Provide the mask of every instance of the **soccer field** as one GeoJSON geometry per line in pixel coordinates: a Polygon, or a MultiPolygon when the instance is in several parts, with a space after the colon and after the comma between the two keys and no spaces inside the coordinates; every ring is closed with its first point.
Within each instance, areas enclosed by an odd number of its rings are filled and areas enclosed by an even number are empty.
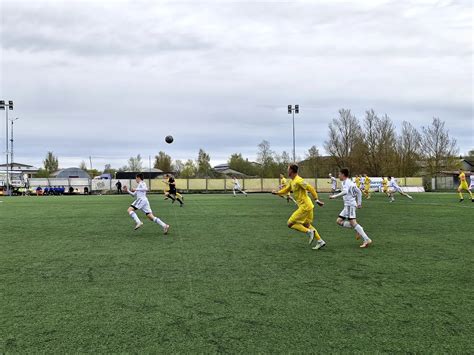
{"type": "Polygon", "coordinates": [[[358,211],[358,219],[374,242],[369,249],[360,249],[352,231],[338,227],[334,222],[342,206],[342,200],[330,200],[322,193],[326,206],[315,210],[316,226],[328,245],[321,251],[311,251],[304,235],[286,228],[286,220],[295,208],[281,198],[261,194],[235,198],[230,195],[187,195],[184,209],[163,200],[162,195],[150,195],[150,203],[155,213],[172,226],[169,236],[163,236],[160,228],[139,215],[145,224],[138,232],[126,210],[132,199],[128,196],[29,197],[3,198],[0,209],[1,352],[261,352],[268,353],[321,352],[429,352],[472,353],[473,316],[472,277],[474,206],[469,200],[459,203],[456,194],[432,194],[414,194],[414,202],[399,196],[393,205],[379,194],[364,203],[364,208],[358,211]]]}

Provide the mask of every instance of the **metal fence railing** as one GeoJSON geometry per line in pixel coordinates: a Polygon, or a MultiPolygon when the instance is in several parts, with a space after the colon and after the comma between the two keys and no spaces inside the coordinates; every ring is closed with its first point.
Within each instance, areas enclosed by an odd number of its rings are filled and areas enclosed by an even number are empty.
{"type": "MultiPolygon", "coordinates": [[[[29,181],[30,190],[34,190],[38,187],[42,188],[59,186],[60,187],[65,187],[67,192],[72,187],[76,193],[84,193],[84,191],[101,192],[105,193],[116,191],[116,184],[119,180],[122,185],[131,188],[137,187],[134,179],[113,179],[109,180],[87,179],[72,178],[68,179],[46,178],[31,178],[29,181]]],[[[178,190],[189,192],[223,192],[232,190],[233,186],[232,179],[222,178],[218,179],[214,178],[194,178],[190,179],[176,179],[176,185],[178,190]]],[[[279,179],[275,178],[246,178],[238,180],[242,187],[249,192],[269,192],[279,187],[279,179]]],[[[330,179],[320,178],[305,178],[305,180],[316,188],[319,192],[330,192],[331,188],[330,179]]],[[[423,179],[420,177],[397,178],[399,186],[423,187],[423,179]]],[[[160,192],[167,188],[161,179],[145,179],[151,191],[160,192]]]]}

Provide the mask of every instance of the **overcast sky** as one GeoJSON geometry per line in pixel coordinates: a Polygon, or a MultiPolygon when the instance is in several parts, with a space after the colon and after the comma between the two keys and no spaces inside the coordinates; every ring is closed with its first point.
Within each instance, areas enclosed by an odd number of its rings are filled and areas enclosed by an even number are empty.
{"type": "MultiPolygon", "coordinates": [[[[58,155],[61,167],[74,166],[92,155],[94,168],[101,168],[109,161],[115,168],[124,165],[128,156],[140,154],[147,159],[163,149],[175,159],[195,158],[200,147],[209,152],[214,163],[222,163],[232,152],[240,152],[251,159],[255,158],[257,144],[266,138],[276,151],[291,151],[291,119],[286,110],[287,104],[300,104],[301,112],[297,117],[297,155],[302,156],[314,144],[322,151],[329,121],[336,116],[339,108],[350,108],[359,118],[370,108],[381,114],[387,113],[398,126],[406,119],[418,127],[428,125],[434,115],[446,121],[452,135],[457,138],[462,153],[474,148],[473,97],[473,9],[471,0],[450,1],[446,0],[260,1],[85,1],[1,0],[0,98],[15,101],[14,117],[21,117],[15,127],[16,161],[39,165],[47,150],[52,150],[58,155]],[[176,142],[167,146],[163,138],[170,133],[176,142]]],[[[0,124],[0,150],[4,151],[4,124],[0,124]]]]}

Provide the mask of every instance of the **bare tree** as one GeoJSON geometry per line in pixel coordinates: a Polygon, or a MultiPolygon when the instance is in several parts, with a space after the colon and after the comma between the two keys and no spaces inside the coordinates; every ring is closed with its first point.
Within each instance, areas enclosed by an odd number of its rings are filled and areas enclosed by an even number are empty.
{"type": "Polygon", "coordinates": [[[339,168],[346,167],[351,169],[358,164],[357,163],[358,149],[360,149],[362,141],[362,130],[356,117],[352,114],[350,110],[342,109],[339,112],[339,117],[332,120],[332,121],[329,125],[329,137],[325,144],[325,148],[334,159],[339,168]]]}
{"type": "Polygon", "coordinates": [[[165,172],[170,172],[172,169],[172,159],[169,155],[162,151],[160,151],[155,157],[154,168],[159,169],[165,172]]]}
{"type": "Polygon", "coordinates": [[[312,177],[317,177],[318,175],[318,168],[320,164],[320,154],[318,149],[314,144],[313,146],[309,148],[307,153],[306,154],[305,159],[305,163],[303,168],[305,175],[312,177]]]}
{"type": "Polygon", "coordinates": [[[128,161],[128,170],[132,172],[140,172],[143,170],[142,161],[140,154],[139,154],[135,157],[130,157],[128,161]]]}
{"type": "Polygon", "coordinates": [[[422,127],[422,150],[429,174],[433,175],[442,170],[448,170],[457,168],[456,156],[459,151],[457,147],[456,139],[450,137],[449,132],[445,127],[445,122],[435,117],[429,127],[422,127]]]}
{"type": "Polygon", "coordinates": [[[88,169],[86,162],[84,160],[80,162],[79,168],[82,170],[87,171],[88,169]]]}
{"type": "Polygon", "coordinates": [[[270,177],[273,173],[273,169],[275,165],[275,158],[274,160],[275,155],[274,151],[271,150],[270,143],[264,139],[258,146],[257,158],[257,162],[261,164],[261,177],[270,177]]]}
{"type": "Polygon", "coordinates": [[[391,174],[394,169],[394,164],[396,139],[395,128],[390,118],[386,114],[381,118],[377,116],[373,110],[368,110],[364,120],[364,126],[365,130],[364,135],[364,144],[363,148],[369,175],[378,176],[385,174],[391,174]]]}
{"type": "Polygon", "coordinates": [[[408,122],[404,121],[402,125],[402,131],[400,136],[398,137],[396,146],[397,152],[397,176],[411,176],[416,175],[420,168],[419,164],[421,157],[421,144],[422,136],[415,127],[408,122]]]}

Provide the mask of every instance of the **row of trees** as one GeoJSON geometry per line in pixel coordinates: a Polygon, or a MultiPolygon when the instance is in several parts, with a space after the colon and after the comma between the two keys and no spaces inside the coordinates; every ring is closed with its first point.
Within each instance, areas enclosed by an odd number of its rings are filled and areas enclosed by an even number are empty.
{"type": "MultiPolygon", "coordinates": [[[[399,133],[390,117],[386,115],[379,116],[372,110],[366,111],[364,118],[360,120],[347,109],[341,109],[337,118],[333,119],[329,125],[328,137],[323,146],[330,156],[321,156],[316,146],[309,147],[303,158],[298,158],[302,176],[326,176],[330,172],[335,173],[339,168],[346,167],[354,174],[366,173],[372,176],[414,176],[422,174],[432,175],[440,171],[458,169],[459,160],[456,140],[450,136],[444,122],[435,117],[429,126],[422,126],[419,130],[409,122],[403,122],[399,133]]],[[[285,151],[278,153],[274,151],[268,141],[264,140],[258,145],[256,162],[251,161],[240,153],[233,153],[228,160],[228,167],[249,176],[275,177],[284,172],[291,161],[289,153],[285,151]]],[[[178,160],[173,161],[171,156],[161,150],[154,158],[153,167],[166,172],[174,172],[181,178],[204,177],[214,177],[219,174],[211,168],[211,156],[200,148],[196,159],[178,160]]],[[[117,171],[146,171],[148,164],[144,164],[141,156],[129,157],[128,164],[117,170],[113,169],[109,163],[105,165],[103,172],[113,174],[117,171]]],[[[52,152],[48,152],[38,176],[48,176],[58,169],[58,160],[52,152]]],[[[79,167],[94,176],[100,174],[100,171],[88,169],[84,160],[79,167]]]]}
{"type": "Polygon", "coordinates": [[[348,110],[341,109],[337,118],[333,119],[329,126],[329,136],[324,146],[338,167],[348,167],[355,173],[366,173],[372,176],[392,175],[401,176],[413,176],[423,173],[431,175],[443,170],[452,170],[458,168],[459,160],[456,140],[450,136],[444,122],[438,118],[434,118],[429,126],[422,126],[420,131],[409,122],[402,122],[401,133],[397,134],[394,123],[387,115],[379,116],[372,110],[366,111],[364,119],[360,120],[348,110]]]}

